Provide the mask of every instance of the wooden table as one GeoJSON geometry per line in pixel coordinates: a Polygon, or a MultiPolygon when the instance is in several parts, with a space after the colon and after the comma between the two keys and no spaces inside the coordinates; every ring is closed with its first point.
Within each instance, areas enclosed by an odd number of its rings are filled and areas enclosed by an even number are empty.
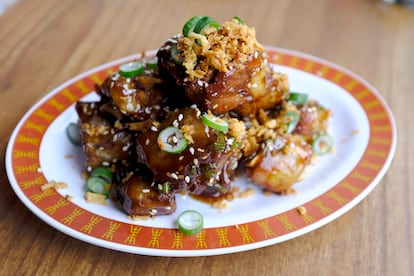
{"type": "Polygon", "coordinates": [[[110,1],[88,0],[81,1],[21,0],[0,16],[0,125],[2,162],[0,204],[0,275],[46,274],[61,275],[67,274],[86,275],[113,274],[156,275],[162,274],[193,275],[223,275],[227,274],[246,275],[412,275],[414,271],[414,214],[413,209],[414,189],[413,128],[414,108],[410,107],[414,99],[414,10],[373,0],[355,0],[341,1],[327,0],[305,1],[261,0],[198,1],[174,0],[110,1]],[[119,252],[91,245],[68,236],[47,225],[22,204],[11,188],[4,167],[4,157],[9,137],[20,119],[33,104],[58,85],[84,71],[106,62],[144,50],[159,48],[165,39],[180,31],[182,24],[193,15],[210,15],[222,22],[237,15],[256,28],[258,40],[262,43],[300,51],[324,58],[347,68],[360,75],[376,87],[392,109],[398,128],[398,142],[395,157],[388,172],[369,196],[354,208],[336,220],[310,233],[285,242],[259,249],[226,255],[192,258],[152,257],[119,252]]]}

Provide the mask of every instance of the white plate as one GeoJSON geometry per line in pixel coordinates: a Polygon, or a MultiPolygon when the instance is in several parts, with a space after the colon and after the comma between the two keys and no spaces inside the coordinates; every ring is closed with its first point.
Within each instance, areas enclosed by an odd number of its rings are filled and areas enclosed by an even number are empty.
{"type": "Polygon", "coordinates": [[[234,184],[244,189],[248,186],[254,188],[254,196],[243,199],[236,199],[228,203],[228,208],[220,211],[208,205],[184,196],[177,195],[178,210],[175,214],[143,221],[131,221],[117,205],[109,201],[107,206],[89,204],[84,201],[84,182],[81,177],[84,161],[81,149],[70,144],[64,131],[68,123],[78,120],[73,104],[78,100],[92,100],[98,97],[93,91],[94,83],[101,82],[123,62],[140,57],[139,55],[126,57],[95,68],[72,79],[52,91],[30,109],[18,124],[9,141],[6,156],[6,167],[10,182],[17,195],[30,210],[51,226],[71,236],[92,244],[116,250],[139,254],[162,256],[196,256],[224,254],[248,250],[278,243],[309,232],[335,219],[361,201],[378,183],[390,165],[396,146],[396,127],[391,111],[378,92],[362,78],[339,66],[312,56],[284,49],[267,47],[269,61],[281,72],[288,74],[292,91],[300,91],[308,94],[334,112],[329,131],[333,135],[335,142],[335,152],[319,159],[302,181],[295,184],[296,194],[287,196],[267,195],[243,178],[237,179],[234,184]],[[193,236],[184,236],[176,229],[175,220],[180,211],[192,208],[202,213],[205,220],[205,230],[193,236]],[[56,191],[52,189],[41,191],[40,186],[52,180],[65,182],[69,185],[68,189],[56,191]],[[305,215],[298,212],[299,206],[306,209],[305,215]],[[66,199],[67,194],[74,198],[70,201],[66,199]]]}

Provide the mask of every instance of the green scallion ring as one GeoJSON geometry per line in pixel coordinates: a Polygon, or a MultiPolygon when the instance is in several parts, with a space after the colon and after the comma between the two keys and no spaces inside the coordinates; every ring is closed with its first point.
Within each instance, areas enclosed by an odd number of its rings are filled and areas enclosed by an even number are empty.
{"type": "Polygon", "coordinates": [[[183,133],[177,128],[173,126],[171,126],[162,130],[159,134],[157,140],[158,145],[160,149],[166,152],[173,154],[179,154],[183,151],[184,151],[187,146],[188,142],[183,133]]]}
{"type": "Polygon", "coordinates": [[[229,125],[227,122],[220,118],[214,115],[209,114],[211,115],[205,113],[205,114],[202,115],[201,120],[205,125],[214,129],[222,132],[227,133],[229,126],[229,125]]]}
{"type": "Polygon", "coordinates": [[[288,101],[298,105],[305,105],[307,103],[308,99],[308,94],[294,92],[290,92],[289,98],[288,101]]]}
{"type": "Polygon", "coordinates": [[[105,194],[105,196],[108,192],[107,188],[106,188],[108,184],[105,180],[99,177],[95,176],[92,176],[87,179],[87,190],[94,193],[105,194]]]}
{"type": "Polygon", "coordinates": [[[203,34],[206,29],[210,27],[213,27],[219,30],[220,26],[215,20],[208,16],[206,16],[199,19],[199,20],[194,28],[194,32],[199,34],[203,34]]]}
{"type": "Polygon", "coordinates": [[[156,69],[158,66],[158,61],[157,57],[154,57],[152,58],[146,62],[146,67],[149,69],[156,69]]]}
{"type": "Polygon", "coordinates": [[[145,71],[145,67],[143,63],[139,61],[134,61],[130,62],[120,65],[119,70],[119,74],[124,77],[129,78],[131,78],[137,76],[141,74],[145,71]]]}
{"type": "Polygon", "coordinates": [[[324,155],[330,152],[332,149],[334,141],[332,137],[328,134],[322,134],[315,137],[312,142],[312,148],[314,152],[318,155],[324,155]]]}
{"type": "Polygon", "coordinates": [[[184,62],[184,57],[180,55],[180,54],[177,48],[177,44],[175,43],[171,45],[171,49],[170,54],[171,52],[171,57],[175,64],[180,65],[184,62]]]}
{"type": "Polygon", "coordinates": [[[300,114],[298,112],[292,111],[287,111],[284,116],[286,117],[284,118],[289,118],[289,122],[287,123],[286,134],[292,133],[295,129],[298,123],[300,118],[300,114]]]}
{"type": "Polygon", "coordinates": [[[200,16],[195,16],[190,19],[184,24],[182,32],[185,37],[189,37],[188,36],[194,29],[198,22],[202,17],[200,16]]]}
{"type": "Polygon", "coordinates": [[[81,145],[82,140],[80,127],[79,126],[77,123],[70,123],[66,128],[66,133],[69,140],[73,145],[81,145]]]}
{"type": "Polygon", "coordinates": [[[97,177],[101,178],[107,182],[107,183],[111,183],[112,181],[113,175],[112,171],[108,168],[104,167],[98,167],[94,169],[93,170],[90,174],[90,177],[97,177]]]}
{"type": "Polygon", "coordinates": [[[194,235],[202,231],[203,230],[204,220],[202,215],[198,212],[194,210],[186,210],[179,215],[177,221],[178,227],[181,232],[186,235],[194,235]]]}
{"type": "Polygon", "coordinates": [[[237,16],[234,16],[233,19],[234,19],[241,25],[245,24],[244,23],[244,21],[237,16]]]}

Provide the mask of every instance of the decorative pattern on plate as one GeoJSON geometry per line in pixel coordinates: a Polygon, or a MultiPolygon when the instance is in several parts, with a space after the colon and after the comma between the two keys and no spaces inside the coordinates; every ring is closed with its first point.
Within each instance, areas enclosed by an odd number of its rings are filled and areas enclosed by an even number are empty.
{"type": "Polygon", "coordinates": [[[92,243],[117,250],[149,255],[186,256],[208,255],[230,253],[269,245],[301,235],[325,224],[347,211],[365,197],[381,179],[390,163],[395,149],[396,137],[395,125],[390,111],[376,90],[353,73],[321,59],[296,52],[277,48],[267,47],[269,62],[306,72],[340,86],[359,102],[367,116],[370,128],[369,141],[361,159],[346,176],[332,188],[302,205],[266,218],[236,225],[208,228],[193,236],[186,236],[174,228],[159,228],[126,223],[101,216],[78,206],[64,197],[53,189],[41,190],[40,186],[48,182],[40,169],[39,150],[43,136],[51,123],[65,110],[82,97],[93,91],[95,83],[103,81],[107,75],[116,70],[121,60],[104,65],[68,82],[52,92],[23,118],[10,141],[6,158],[8,172],[11,184],[22,201],[37,214],[44,213],[41,218],[53,226],[68,234],[92,243]]]}

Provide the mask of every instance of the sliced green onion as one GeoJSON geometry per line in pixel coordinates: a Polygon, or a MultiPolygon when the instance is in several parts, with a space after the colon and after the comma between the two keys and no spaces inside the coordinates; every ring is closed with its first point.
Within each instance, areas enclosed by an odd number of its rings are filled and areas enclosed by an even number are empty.
{"type": "Polygon", "coordinates": [[[112,172],[109,168],[103,167],[97,167],[91,172],[90,177],[97,177],[101,178],[107,182],[109,183],[112,182],[112,178],[113,176],[112,172]]]}
{"type": "Polygon", "coordinates": [[[168,182],[164,182],[163,184],[159,184],[159,189],[161,193],[167,194],[169,193],[171,189],[171,185],[170,182],[166,181],[168,182]]]}
{"type": "Polygon", "coordinates": [[[172,154],[178,154],[182,152],[187,146],[188,142],[181,131],[178,128],[171,126],[164,129],[159,133],[157,141],[159,148],[162,150],[172,154]]]}
{"type": "Polygon", "coordinates": [[[133,61],[131,62],[130,62],[120,65],[119,70],[119,74],[124,77],[129,78],[137,76],[141,74],[145,71],[145,68],[143,63],[138,61],[133,61]]]}
{"type": "Polygon", "coordinates": [[[300,114],[297,112],[291,111],[287,111],[284,116],[289,119],[288,123],[287,124],[286,132],[287,134],[292,133],[295,129],[298,123],[300,118],[300,114]]]}
{"type": "Polygon", "coordinates": [[[305,105],[307,103],[308,99],[308,94],[293,92],[291,92],[288,100],[293,103],[299,105],[305,105]]]}
{"type": "Polygon", "coordinates": [[[157,57],[154,57],[152,58],[146,62],[146,67],[149,69],[156,69],[158,66],[158,61],[157,57]]]}
{"type": "Polygon", "coordinates": [[[72,144],[77,145],[81,145],[82,140],[80,128],[78,124],[76,123],[70,123],[66,128],[66,133],[68,138],[72,144]]]}
{"type": "Polygon", "coordinates": [[[177,44],[175,42],[171,47],[171,57],[175,64],[180,65],[184,62],[184,60],[183,56],[181,56],[177,48],[177,44]]]}
{"type": "Polygon", "coordinates": [[[96,176],[92,176],[87,179],[87,190],[94,193],[105,194],[109,193],[108,192],[108,188],[107,190],[108,184],[105,180],[101,178],[96,176]]]}
{"type": "Polygon", "coordinates": [[[331,136],[328,134],[321,134],[314,138],[312,142],[312,148],[314,152],[318,155],[324,155],[328,153],[332,150],[333,144],[334,142],[332,136],[331,136]]]}
{"type": "Polygon", "coordinates": [[[194,32],[196,33],[203,34],[204,31],[208,28],[213,27],[219,30],[220,26],[215,20],[208,16],[205,16],[198,20],[198,21],[195,27],[194,28],[194,32]]]}
{"type": "Polygon", "coordinates": [[[195,16],[190,19],[184,24],[182,32],[185,37],[189,37],[188,36],[194,29],[199,20],[203,17],[200,16],[195,16]]]}
{"type": "Polygon", "coordinates": [[[201,120],[205,125],[212,128],[222,132],[227,133],[229,126],[229,125],[227,122],[220,118],[211,114],[206,114],[206,113],[202,115],[201,120]]]}
{"type": "Polygon", "coordinates": [[[87,180],[87,190],[94,193],[98,193],[106,195],[108,195],[109,191],[110,184],[112,183],[112,176],[113,178],[112,172],[108,169],[110,168],[102,167],[96,167],[90,174],[87,180]]]}
{"type": "Polygon", "coordinates": [[[198,212],[194,210],[186,210],[180,214],[177,221],[178,227],[181,232],[186,235],[194,235],[202,231],[204,222],[203,216],[198,212]]]}
{"type": "Polygon", "coordinates": [[[225,142],[220,141],[216,141],[218,142],[215,142],[213,146],[213,150],[218,152],[223,151],[226,147],[226,146],[225,142]]]}
{"type": "Polygon", "coordinates": [[[241,25],[245,24],[244,23],[244,21],[237,16],[234,16],[233,19],[234,19],[241,25]]]}

